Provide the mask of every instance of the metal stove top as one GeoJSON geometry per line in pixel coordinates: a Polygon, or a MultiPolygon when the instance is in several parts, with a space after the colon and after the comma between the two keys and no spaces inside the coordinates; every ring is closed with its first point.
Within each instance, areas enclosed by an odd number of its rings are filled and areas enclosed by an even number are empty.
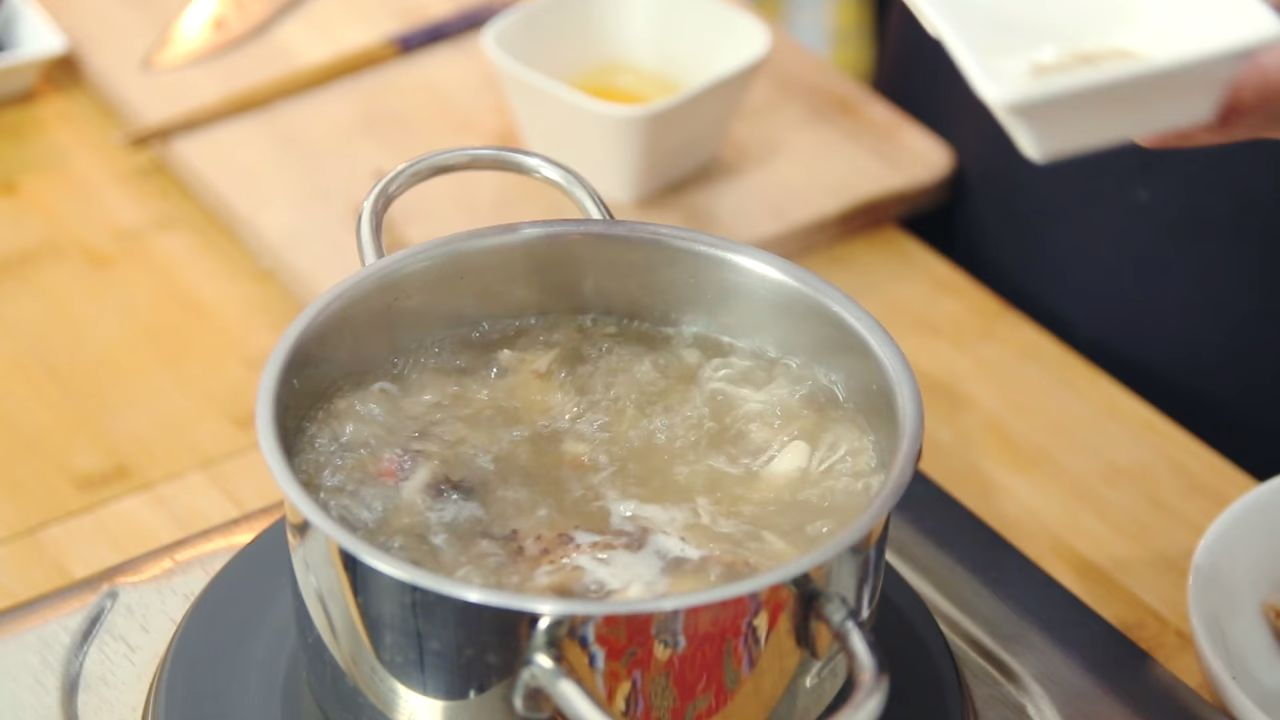
{"type": "MultiPolygon", "coordinates": [[[[890,562],[927,602],[949,640],[981,720],[1129,719],[1226,718],[1065,590],[923,476],[913,483],[894,515],[889,546],[890,562]]],[[[137,720],[141,718],[149,684],[178,622],[197,594],[230,557],[279,515],[273,507],[150,554],[57,593],[0,614],[0,706],[8,717],[36,720],[137,720]]]]}

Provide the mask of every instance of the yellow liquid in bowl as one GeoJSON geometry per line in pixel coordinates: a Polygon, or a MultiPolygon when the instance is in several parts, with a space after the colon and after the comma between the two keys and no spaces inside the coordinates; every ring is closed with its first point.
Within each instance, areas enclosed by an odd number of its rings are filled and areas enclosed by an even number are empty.
{"type": "Polygon", "coordinates": [[[590,95],[607,101],[624,104],[640,104],[657,101],[675,94],[681,88],[673,79],[661,73],[623,63],[613,63],[597,67],[575,78],[571,84],[578,89],[590,95]]]}

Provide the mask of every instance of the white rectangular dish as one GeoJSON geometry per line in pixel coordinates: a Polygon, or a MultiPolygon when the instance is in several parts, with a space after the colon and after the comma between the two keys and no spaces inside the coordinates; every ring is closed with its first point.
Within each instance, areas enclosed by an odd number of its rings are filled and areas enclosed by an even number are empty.
{"type": "Polygon", "coordinates": [[[68,52],[68,40],[51,18],[35,0],[0,0],[0,101],[19,97],[31,91],[44,66],[68,52]]]}
{"type": "Polygon", "coordinates": [[[1021,152],[1031,161],[1044,163],[1122,144],[1129,140],[1212,121],[1239,66],[1257,49],[1280,41],[1280,17],[1262,0],[904,0],[925,27],[944,46],[977,96],[988,106],[1021,152]]]}

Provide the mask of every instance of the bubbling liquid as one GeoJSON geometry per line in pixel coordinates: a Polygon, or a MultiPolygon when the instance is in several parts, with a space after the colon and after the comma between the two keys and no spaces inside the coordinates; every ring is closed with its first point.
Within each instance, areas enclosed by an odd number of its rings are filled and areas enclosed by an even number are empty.
{"type": "Polygon", "coordinates": [[[531,593],[596,598],[634,599],[699,589],[755,574],[812,549],[863,511],[884,480],[866,424],[835,383],[811,366],[706,333],[596,316],[543,316],[515,321],[490,322],[433,338],[411,353],[395,358],[378,381],[341,391],[314,412],[294,447],[293,464],[300,479],[328,512],[363,538],[423,568],[476,584],[531,593]]]}

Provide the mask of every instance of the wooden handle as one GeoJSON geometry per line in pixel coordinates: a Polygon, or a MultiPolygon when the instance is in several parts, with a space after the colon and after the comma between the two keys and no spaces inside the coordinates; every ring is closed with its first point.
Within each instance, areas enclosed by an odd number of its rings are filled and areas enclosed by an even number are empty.
{"type": "Polygon", "coordinates": [[[461,33],[483,24],[507,6],[507,0],[501,0],[465,9],[445,18],[413,29],[396,37],[301,70],[265,82],[206,106],[150,126],[145,126],[126,133],[126,140],[133,145],[175,132],[191,128],[240,112],[254,108],[324,83],[337,77],[348,74],[461,33]]]}
{"type": "Polygon", "coordinates": [[[237,113],[260,106],[326,82],[337,77],[362,69],[394,57],[400,53],[400,47],[393,41],[387,41],[340,56],[311,67],[270,80],[227,97],[215,103],[150,126],[143,126],[126,133],[126,140],[133,145],[175,132],[192,128],[237,113]]]}

